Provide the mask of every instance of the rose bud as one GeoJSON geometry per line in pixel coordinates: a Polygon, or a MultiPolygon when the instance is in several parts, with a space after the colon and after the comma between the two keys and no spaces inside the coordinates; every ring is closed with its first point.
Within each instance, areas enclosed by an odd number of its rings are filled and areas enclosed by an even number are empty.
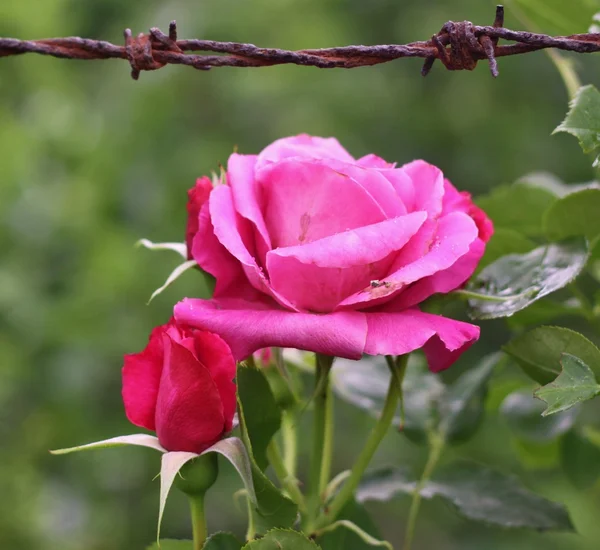
{"type": "Polygon", "coordinates": [[[209,332],[181,327],[172,320],[166,324],[155,328],[151,333],[147,347],[141,353],[125,355],[123,370],[123,398],[127,417],[135,425],[155,431],[162,446],[169,451],[183,451],[200,453],[217,442],[231,430],[236,407],[236,389],[233,381],[236,371],[236,364],[229,347],[218,335],[209,332]]]}

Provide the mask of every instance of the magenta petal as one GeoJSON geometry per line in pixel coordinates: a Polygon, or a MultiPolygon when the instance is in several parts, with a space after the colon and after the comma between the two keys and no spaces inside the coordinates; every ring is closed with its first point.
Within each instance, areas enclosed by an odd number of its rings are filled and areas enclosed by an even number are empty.
{"type": "Polygon", "coordinates": [[[460,212],[448,214],[440,219],[435,241],[428,252],[413,262],[402,267],[382,280],[387,284],[355,294],[342,302],[342,306],[366,303],[372,300],[377,300],[395,295],[409,284],[446,269],[453,265],[463,256],[469,252],[470,246],[477,237],[478,231],[476,225],[468,215],[460,212]]]}
{"type": "Polygon", "coordinates": [[[387,169],[394,168],[394,164],[389,163],[380,157],[374,154],[369,154],[357,160],[357,164],[366,168],[387,169]]]}
{"type": "Polygon", "coordinates": [[[163,338],[165,352],[163,369],[156,407],[156,432],[162,446],[169,451],[183,451],[200,453],[220,439],[225,429],[223,406],[219,392],[207,368],[202,365],[187,348],[173,341],[166,333],[163,338]]]}
{"type": "Polygon", "coordinates": [[[414,200],[414,204],[412,209],[408,208],[408,211],[417,210],[422,210],[427,211],[432,218],[439,216],[442,211],[442,207],[444,194],[444,177],[442,171],[438,168],[421,160],[417,160],[403,166],[401,169],[412,178],[415,193],[414,200]]]}
{"type": "Polygon", "coordinates": [[[354,180],[324,164],[313,161],[299,160],[284,160],[278,163],[266,166],[256,175],[262,186],[265,206],[264,211],[265,220],[274,248],[305,244],[330,235],[383,221],[386,217],[385,213],[368,192],[354,180]]]}
{"type": "Polygon", "coordinates": [[[295,348],[358,360],[363,353],[367,327],[364,314],[356,312],[339,312],[322,315],[307,313],[292,312],[276,309],[262,309],[265,305],[249,302],[234,302],[211,300],[185,299],[175,306],[174,314],[178,322],[219,334],[230,347],[236,360],[242,360],[261,348],[274,346],[295,348]]]}
{"type": "Polygon", "coordinates": [[[297,136],[280,139],[267,146],[258,156],[258,167],[261,167],[270,162],[277,162],[289,157],[297,157],[319,159],[335,159],[350,163],[355,162],[353,158],[335,138],[331,138],[313,137],[306,134],[302,134],[297,136]]]}
{"type": "Polygon", "coordinates": [[[323,238],[305,245],[277,249],[267,254],[267,268],[273,288],[287,298],[298,308],[303,310],[324,312],[331,311],[346,297],[370,285],[371,281],[384,277],[388,272],[393,260],[392,254],[402,248],[418,230],[426,219],[426,213],[418,212],[323,238]]]}
{"type": "Polygon", "coordinates": [[[403,355],[424,347],[430,369],[435,372],[449,367],[458,357],[479,338],[479,327],[440,316],[424,313],[416,309],[412,309],[394,313],[367,313],[368,332],[365,353],[372,355],[403,355]]]}
{"type": "Polygon", "coordinates": [[[216,334],[204,331],[194,331],[194,350],[197,358],[209,371],[218,390],[223,404],[223,410],[225,422],[225,431],[229,432],[232,428],[233,417],[236,411],[236,387],[234,381],[236,373],[236,363],[229,347],[221,337],[216,334]]]}

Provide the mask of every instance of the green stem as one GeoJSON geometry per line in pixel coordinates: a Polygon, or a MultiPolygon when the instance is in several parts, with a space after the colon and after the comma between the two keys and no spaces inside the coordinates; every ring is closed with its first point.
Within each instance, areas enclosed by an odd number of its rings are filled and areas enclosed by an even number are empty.
{"type": "Polygon", "coordinates": [[[286,470],[291,476],[296,477],[297,471],[297,446],[296,423],[296,416],[295,411],[287,409],[282,412],[282,420],[281,431],[282,431],[284,462],[286,470]]]}
{"type": "Polygon", "coordinates": [[[334,404],[331,386],[332,385],[328,384],[327,391],[327,395],[325,404],[324,433],[324,441],[322,453],[321,468],[321,473],[319,483],[319,493],[321,500],[327,488],[331,475],[333,452],[334,428],[334,404]]]}
{"type": "Polygon", "coordinates": [[[297,505],[301,513],[306,513],[306,504],[303,495],[298,486],[298,481],[294,476],[290,474],[286,467],[280,452],[277,442],[273,439],[270,443],[267,449],[267,456],[280,483],[297,505]]]}
{"type": "Polygon", "coordinates": [[[310,526],[319,513],[321,506],[321,493],[320,489],[323,463],[323,451],[326,446],[325,439],[327,432],[327,402],[330,395],[329,388],[329,375],[334,357],[316,354],[316,371],[314,403],[313,445],[309,480],[307,525],[310,526]]]}
{"type": "Polygon", "coordinates": [[[351,471],[350,476],[328,506],[327,513],[319,518],[315,525],[315,529],[321,529],[333,522],[354,493],[373,456],[392,423],[397,407],[400,395],[400,386],[399,381],[407,363],[408,355],[398,357],[397,362],[394,366],[384,406],[380,417],[370,434],[368,439],[351,471]]]}
{"type": "Polygon", "coordinates": [[[208,535],[205,514],[204,501],[205,493],[197,493],[192,495],[188,495],[189,497],[193,534],[193,546],[194,550],[202,550],[208,535]]]}
{"type": "Polygon", "coordinates": [[[430,434],[430,438],[429,455],[421,477],[415,487],[413,494],[406,527],[403,550],[410,550],[411,548],[416,526],[416,521],[419,513],[422,497],[421,492],[429,480],[438,462],[445,444],[444,438],[439,434],[430,434]]]}
{"type": "Polygon", "coordinates": [[[246,502],[247,500],[248,521],[248,525],[246,535],[246,541],[252,541],[256,536],[256,528],[254,518],[254,510],[253,505],[248,495],[247,494],[246,502]]]}

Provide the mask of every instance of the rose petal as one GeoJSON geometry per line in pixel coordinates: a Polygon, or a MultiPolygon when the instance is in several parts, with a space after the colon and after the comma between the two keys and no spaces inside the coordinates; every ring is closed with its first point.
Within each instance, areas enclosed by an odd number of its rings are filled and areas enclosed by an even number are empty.
{"type": "Polygon", "coordinates": [[[477,238],[478,230],[472,219],[462,212],[453,212],[440,219],[435,241],[428,253],[384,278],[381,285],[376,288],[369,287],[341,302],[340,306],[352,306],[356,308],[358,304],[365,304],[375,299],[379,304],[383,298],[388,299],[402,290],[409,284],[446,269],[453,265],[463,256],[469,252],[471,243],[477,238]]]}
{"type": "Polygon", "coordinates": [[[166,334],[162,337],[165,352],[164,363],[156,406],[156,432],[162,446],[170,451],[183,451],[199,453],[218,441],[225,431],[225,424],[221,397],[208,369],[201,364],[187,348],[175,342],[166,334]]]}
{"type": "Polygon", "coordinates": [[[368,168],[385,169],[390,169],[395,167],[395,164],[389,163],[380,157],[374,154],[369,154],[364,156],[357,160],[357,164],[364,167],[368,168]]]}
{"type": "Polygon", "coordinates": [[[274,248],[305,244],[333,234],[383,221],[387,216],[365,189],[352,179],[320,163],[295,160],[285,160],[275,164],[269,165],[258,172],[257,176],[263,188],[265,220],[274,248]]]}
{"type": "Polygon", "coordinates": [[[258,156],[258,168],[262,167],[266,164],[279,161],[286,158],[297,157],[319,159],[336,159],[346,162],[353,163],[354,159],[340,144],[336,138],[330,138],[314,137],[306,134],[277,140],[265,148],[258,156]]]}
{"type": "Polygon", "coordinates": [[[223,406],[223,411],[225,423],[225,431],[229,432],[232,428],[233,418],[236,411],[236,388],[234,380],[236,373],[236,363],[229,347],[221,337],[216,334],[204,331],[195,331],[193,336],[195,352],[197,359],[208,369],[219,392],[223,406]]]}
{"type": "Polygon", "coordinates": [[[367,327],[364,314],[356,312],[338,312],[325,315],[293,312],[268,308],[266,304],[238,301],[186,299],[175,306],[175,318],[180,322],[198,328],[219,334],[230,347],[236,360],[242,360],[261,348],[274,346],[295,348],[358,360],[363,353],[367,327]]]}
{"type": "Polygon", "coordinates": [[[188,259],[193,259],[192,250],[193,240],[198,230],[199,222],[199,214],[202,207],[207,201],[213,186],[211,181],[208,177],[204,176],[197,179],[195,186],[188,191],[188,197],[187,208],[188,216],[186,230],[186,243],[188,254],[188,259]]]}
{"type": "Polygon", "coordinates": [[[435,372],[448,368],[459,356],[479,338],[479,327],[440,316],[421,312],[415,309],[394,313],[366,313],[368,330],[365,353],[372,355],[403,355],[424,347],[430,369],[435,372]]]}
{"type": "Polygon", "coordinates": [[[391,255],[401,249],[419,229],[426,219],[426,213],[419,212],[375,224],[340,233],[303,245],[277,249],[267,254],[267,268],[273,288],[293,303],[298,309],[310,311],[324,312],[331,311],[346,297],[387,274],[394,259],[391,255]]]}
{"type": "Polygon", "coordinates": [[[124,365],[122,369],[122,394],[127,418],[135,425],[155,431],[155,417],[156,403],[163,364],[163,344],[162,340],[164,329],[163,325],[154,328],[149,338],[148,345],[141,353],[124,355],[124,365]]]}

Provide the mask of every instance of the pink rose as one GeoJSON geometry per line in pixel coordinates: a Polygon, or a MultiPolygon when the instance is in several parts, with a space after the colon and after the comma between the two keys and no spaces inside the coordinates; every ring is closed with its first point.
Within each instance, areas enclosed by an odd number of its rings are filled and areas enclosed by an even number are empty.
{"type": "Polygon", "coordinates": [[[433,371],[445,369],[480,336],[476,326],[420,311],[418,305],[434,293],[446,293],[463,285],[475,269],[493,230],[490,220],[473,205],[468,194],[458,192],[436,167],[418,160],[398,168],[371,154],[356,161],[336,140],[301,135],[276,141],[257,155],[232,155],[228,161],[227,184],[216,187],[200,211],[191,253],[200,266],[217,279],[213,300],[186,299],[175,306],[175,317],[180,322],[220,334],[240,360],[261,348],[271,346],[290,347],[355,359],[364,354],[405,354],[423,347],[433,371]]]}
{"type": "Polygon", "coordinates": [[[197,179],[195,186],[188,191],[188,200],[187,207],[188,215],[186,231],[186,242],[188,254],[188,259],[192,259],[192,245],[193,239],[198,230],[198,219],[201,208],[207,200],[213,188],[211,180],[208,177],[204,176],[197,179]]]}
{"type": "Polygon", "coordinates": [[[180,327],[172,319],[168,324],[157,327],[151,333],[147,347],[141,353],[125,355],[123,371],[123,397],[127,417],[133,424],[155,431],[162,446],[169,451],[184,451],[200,453],[215,443],[231,430],[236,407],[236,389],[233,381],[236,370],[235,361],[227,344],[217,334],[180,327]]]}

